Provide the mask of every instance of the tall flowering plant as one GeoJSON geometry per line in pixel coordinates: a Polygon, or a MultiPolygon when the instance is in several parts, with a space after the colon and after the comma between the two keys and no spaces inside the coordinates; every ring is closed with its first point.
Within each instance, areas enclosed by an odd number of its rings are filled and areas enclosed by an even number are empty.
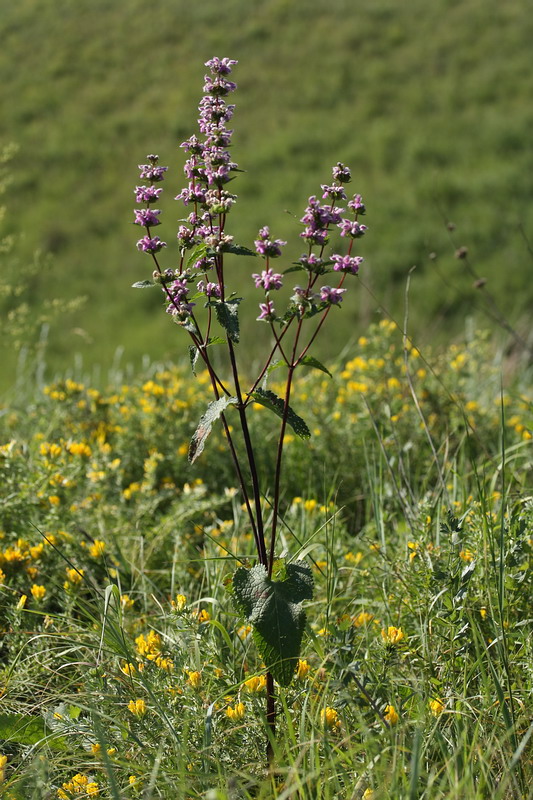
{"type": "Polygon", "coordinates": [[[329,372],[309,351],[332,309],[342,306],[346,276],[357,275],[363,258],[352,254],[354,241],[364,235],[367,227],[359,221],[366,209],[359,193],[348,199],[346,188],[351,179],[350,170],[340,162],[334,166],[331,183],[321,185],[321,200],[312,195],[304,212],[300,237],[305,251],[295,264],[276,272],[272,262],[281,258],[286,242],[274,238],[266,224],[256,235],[254,251],[236,243],[227,231],[228,217],[238,197],[227,189],[239,169],[229,153],[233,131],[227,127],[236,107],[226,101],[237,87],[229,78],[236,60],[215,57],[205,63],[210,72],[205,76],[204,93],[199,105],[198,132],[181,144],[187,155],[184,168],[187,184],[177,196],[189,213],[177,230],[177,255],[171,259],[178,266],[166,267],[160,262],[168,244],[153,232],[161,223],[161,211],[152,206],[159,200],[168,167],[159,165],[157,155],[148,155],[146,164],[139,165],[141,183],[135,189],[136,207],[134,223],[145,229],[136,247],[150,257],[153,267],[152,279],[133,284],[137,288],[160,285],[168,315],[190,336],[189,353],[193,372],[201,361],[209,375],[214,398],[201,418],[190,443],[188,458],[192,464],[201,454],[214,422],[221,420],[257,549],[257,564],[250,569],[239,567],[233,575],[233,595],[237,607],[253,627],[254,638],[267,669],[267,723],[273,735],[275,731],[275,683],[287,687],[295,674],[305,623],[302,601],[312,598],[313,584],[310,568],[303,562],[275,559],[282,479],[283,447],[287,425],[303,440],[311,436],[308,426],[290,405],[294,374],[301,365],[329,372]],[[273,338],[263,363],[253,383],[244,389],[238,361],[240,297],[226,284],[225,262],[237,256],[260,257],[264,264],[251,277],[262,296],[256,321],[269,326],[273,338]],[[269,476],[273,510],[267,531],[262,499],[267,487],[265,478],[258,473],[256,453],[247,418],[254,402],[266,407],[280,419],[274,476],[269,476]],[[275,365],[286,368],[285,390],[281,397],[265,387],[268,373],[275,365]],[[301,273],[301,280],[283,309],[276,298],[289,273],[301,273]],[[230,373],[222,376],[213,363],[210,347],[216,343],[226,346],[230,373]],[[228,421],[230,414],[237,415],[245,456],[239,457],[233,430],[228,421]],[[331,239],[336,230],[345,244],[343,253],[332,252],[331,239]]]}

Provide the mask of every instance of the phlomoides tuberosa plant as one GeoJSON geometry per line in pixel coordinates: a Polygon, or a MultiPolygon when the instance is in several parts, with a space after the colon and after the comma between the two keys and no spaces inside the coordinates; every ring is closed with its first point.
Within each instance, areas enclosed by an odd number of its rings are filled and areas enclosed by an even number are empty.
{"type": "Polygon", "coordinates": [[[276,536],[279,523],[284,441],[288,425],[296,435],[306,440],[311,434],[305,421],[290,406],[295,370],[302,365],[329,372],[309,351],[333,307],[341,307],[346,277],[357,274],[363,258],[352,253],[354,241],[364,235],[367,227],[358,220],[366,211],[359,193],[348,200],[346,186],[351,180],[350,170],[339,161],[333,169],[332,183],[321,185],[322,197],[310,196],[302,221],[301,238],[305,252],[283,272],[275,272],[270,262],[281,257],[285,242],[273,238],[267,225],[259,230],[253,251],[236,243],[227,231],[227,219],[238,198],[226,188],[239,170],[229,151],[233,132],[227,127],[235,109],[226,99],[237,87],[228,77],[237,61],[214,57],[205,64],[209,69],[199,107],[199,132],[181,144],[187,155],[184,170],[188,184],[176,197],[190,211],[177,231],[177,267],[164,267],[160,260],[168,245],[152,232],[161,223],[159,210],[155,208],[168,167],[160,166],[156,155],[147,156],[147,164],[139,165],[142,184],[136,187],[135,223],[145,229],[145,234],[137,243],[138,250],[149,255],[153,265],[152,279],[133,284],[137,288],[160,286],[168,315],[190,336],[189,352],[193,374],[199,361],[207,371],[214,397],[199,422],[190,443],[188,458],[192,464],[201,454],[214,422],[221,420],[257,550],[257,564],[250,569],[240,566],[232,577],[232,593],[236,607],[252,627],[254,640],[266,667],[268,750],[271,757],[276,721],[274,681],[284,688],[290,684],[297,666],[305,623],[302,601],[312,599],[313,581],[309,566],[300,560],[276,559],[276,536]],[[239,315],[242,299],[226,285],[226,262],[239,256],[263,258],[264,268],[251,276],[262,295],[257,321],[270,327],[272,338],[258,375],[245,389],[237,358],[240,334],[239,315]],[[247,417],[254,403],[263,405],[280,419],[274,473],[269,479],[270,509],[268,531],[265,524],[264,494],[257,466],[257,444],[251,436],[247,417]],[[278,306],[279,291],[289,273],[300,273],[301,277],[283,311],[278,306]],[[282,366],[285,376],[283,397],[265,387],[269,371],[282,366]],[[226,347],[229,366],[227,377],[214,364],[211,347],[216,344],[226,347]],[[330,243],[337,228],[346,253],[333,253],[330,243]],[[235,430],[245,446],[238,452],[235,430]],[[230,415],[239,420],[230,426],[230,415]],[[346,210],[336,203],[346,203],[346,210]]]}

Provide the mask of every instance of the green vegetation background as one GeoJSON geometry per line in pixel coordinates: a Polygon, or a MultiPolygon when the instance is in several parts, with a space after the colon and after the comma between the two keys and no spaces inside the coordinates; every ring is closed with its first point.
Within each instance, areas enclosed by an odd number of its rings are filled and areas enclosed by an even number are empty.
{"type": "MultiPolygon", "coordinates": [[[[136,167],[152,151],[170,168],[165,186],[162,238],[172,243],[182,209],[172,199],[183,184],[183,153],[176,145],[195,131],[205,60],[215,55],[238,58],[234,158],[245,171],[233,185],[241,200],[232,213],[231,230],[239,243],[250,245],[259,226],[269,223],[274,235],[289,240],[288,259],[300,255],[298,220],[308,196],[329,178],[331,166],[340,159],[353,168],[353,186],[367,202],[369,233],[357,251],[366,258],[361,278],[366,288],[352,289],[347,309],[328,333],[327,351],[337,351],[359,333],[381,303],[401,318],[407,272],[416,264],[411,290],[411,322],[420,342],[463,330],[465,317],[483,305],[482,295],[453,254],[457,245],[468,245],[470,257],[508,318],[524,325],[533,292],[530,279],[533,153],[530,136],[533,125],[529,56],[533,32],[533,17],[522,0],[410,0],[409,4],[390,0],[262,0],[188,1],[94,0],[0,0],[0,69],[3,100],[0,143],[18,142],[2,232],[21,235],[12,256],[24,265],[38,248],[54,257],[31,284],[31,301],[37,309],[45,297],[89,297],[84,309],[56,324],[51,333],[51,367],[65,369],[78,351],[86,364],[110,365],[117,347],[125,347],[124,359],[138,363],[141,356],[179,357],[185,348],[151,292],[132,292],[131,283],[150,274],[150,261],[134,249],[139,230],[131,226],[136,167]],[[457,225],[451,242],[445,220],[457,225]]],[[[254,262],[236,258],[236,284],[248,283],[254,262]]],[[[169,246],[166,265],[173,264],[169,246]]]]}

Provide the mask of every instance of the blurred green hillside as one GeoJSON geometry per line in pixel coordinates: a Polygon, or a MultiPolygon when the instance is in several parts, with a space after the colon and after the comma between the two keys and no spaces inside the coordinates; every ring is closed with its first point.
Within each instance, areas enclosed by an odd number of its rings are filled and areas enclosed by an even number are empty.
{"type": "MultiPolygon", "coordinates": [[[[165,187],[161,236],[171,244],[182,208],[172,200],[183,185],[183,152],[176,146],[196,129],[196,109],[203,85],[204,61],[215,55],[237,58],[233,156],[244,172],[232,186],[240,199],[232,214],[230,230],[241,244],[250,245],[259,226],[269,224],[274,235],[289,240],[288,259],[300,255],[298,220],[308,197],[329,179],[331,166],[341,159],[353,169],[353,188],[366,199],[369,232],[356,251],[366,259],[360,280],[328,334],[328,349],[336,353],[372,318],[380,303],[402,318],[407,274],[415,264],[410,293],[411,325],[420,342],[463,330],[465,317],[473,313],[484,323],[483,295],[453,251],[465,244],[476,272],[484,278],[506,317],[524,326],[533,297],[529,240],[533,241],[533,167],[530,51],[533,38],[533,17],[523,0],[409,0],[328,0],[201,0],[53,0],[0,0],[0,67],[3,107],[0,123],[0,143],[18,142],[2,233],[21,235],[13,254],[24,264],[37,249],[53,254],[52,263],[31,282],[31,302],[37,307],[47,297],[89,296],[85,307],[52,328],[49,358],[53,368],[66,368],[78,351],[86,364],[110,364],[117,346],[125,346],[125,360],[138,363],[142,355],[178,357],[186,345],[161,311],[155,294],[130,290],[131,282],[147,277],[151,264],[134,247],[140,232],[131,225],[138,165],[153,151],[170,167],[165,187]],[[447,220],[457,227],[450,237],[447,220]]],[[[237,258],[236,275],[246,276],[256,264],[237,258]]]]}

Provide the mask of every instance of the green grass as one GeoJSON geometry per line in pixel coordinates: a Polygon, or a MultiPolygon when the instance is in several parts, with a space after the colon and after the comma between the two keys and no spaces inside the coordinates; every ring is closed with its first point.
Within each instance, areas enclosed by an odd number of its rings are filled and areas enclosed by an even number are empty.
{"type": "MultiPolygon", "coordinates": [[[[71,379],[54,382],[41,394],[20,389],[0,415],[1,522],[0,752],[5,800],[45,800],[97,796],[110,799],[219,800],[262,798],[305,800],[361,799],[471,800],[533,798],[531,736],[533,577],[530,372],[508,375],[502,394],[502,371],[485,336],[435,351],[405,347],[393,324],[385,321],[365,332],[356,356],[331,366],[333,377],[309,371],[296,382],[292,401],[314,432],[310,443],[287,440],[280,548],[311,565],[315,580],[314,599],[306,604],[307,622],[300,674],[288,689],[279,689],[274,771],[265,768],[264,692],[246,681],[265,673],[248,631],[235,611],[227,581],[237,565],[253,561],[253,543],[220,435],[215,429],[193,469],[186,464],[186,445],[208,400],[205,375],[195,381],[187,370],[154,366],[126,381],[119,373],[104,393],[71,379]]],[[[267,411],[257,408],[250,417],[253,440],[260,443],[260,472],[267,516],[275,439],[267,411]]]]}
{"type": "MultiPolygon", "coordinates": [[[[365,288],[350,300],[350,313],[332,335],[337,350],[349,339],[354,328],[371,320],[379,303],[401,316],[406,273],[416,264],[412,285],[412,323],[422,343],[462,331],[467,315],[485,319],[484,292],[472,288],[473,279],[453,256],[456,246],[467,245],[472,263],[508,319],[523,326],[531,295],[527,237],[531,242],[531,154],[527,134],[533,122],[526,81],[533,24],[520,0],[503,3],[481,0],[396,3],[389,0],[310,2],[228,0],[225,4],[162,0],[152,9],[137,0],[60,0],[52,5],[42,0],[21,0],[2,9],[0,24],[4,106],[0,129],[0,141],[19,143],[3,230],[20,236],[11,257],[27,264],[36,249],[53,255],[53,265],[32,279],[29,303],[37,315],[46,298],[88,296],[85,307],[53,326],[49,359],[52,369],[69,367],[73,350],[80,353],[88,369],[95,364],[111,365],[117,346],[125,347],[125,361],[139,363],[141,356],[175,357],[177,351],[165,320],[151,300],[131,296],[130,283],[145,277],[146,263],[135,250],[136,233],[130,224],[137,163],[154,150],[170,166],[163,235],[171,242],[178,210],[171,199],[182,186],[182,152],[175,147],[193,131],[203,75],[202,62],[216,53],[238,58],[234,156],[245,172],[234,185],[240,199],[231,225],[238,240],[249,246],[260,224],[270,224],[276,235],[289,240],[287,260],[299,255],[298,222],[308,195],[316,192],[338,159],[353,167],[354,186],[366,199],[370,232],[363,247],[365,288]],[[453,243],[448,240],[446,220],[456,223],[453,243]]],[[[7,351],[6,370],[14,365],[7,351]]],[[[250,346],[256,337],[247,329],[250,346]]]]}

